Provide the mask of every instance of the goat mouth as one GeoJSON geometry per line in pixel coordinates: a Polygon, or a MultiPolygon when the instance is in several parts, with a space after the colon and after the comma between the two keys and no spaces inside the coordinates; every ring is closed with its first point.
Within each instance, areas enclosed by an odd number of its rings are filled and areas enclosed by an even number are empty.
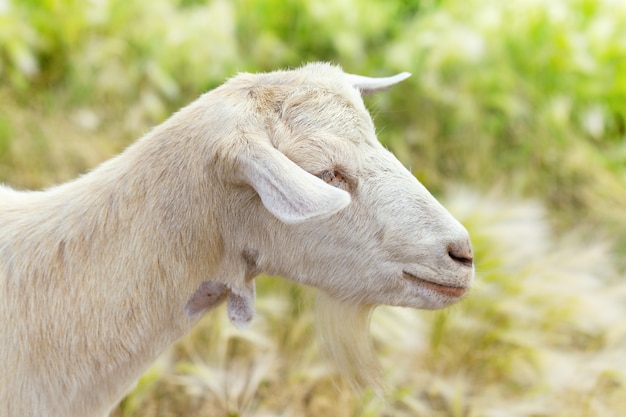
{"type": "Polygon", "coordinates": [[[467,292],[467,288],[463,287],[447,285],[440,284],[420,278],[406,271],[402,271],[404,278],[419,285],[420,286],[445,295],[458,298],[462,296],[467,292]]]}

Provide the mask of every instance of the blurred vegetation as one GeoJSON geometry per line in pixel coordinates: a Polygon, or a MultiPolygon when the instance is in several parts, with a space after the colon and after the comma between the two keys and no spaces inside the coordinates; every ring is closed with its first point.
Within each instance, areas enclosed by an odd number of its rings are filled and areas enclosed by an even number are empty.
{"type": "MultiPolygon", "coordinates": [[[[224,0],[156,0],[148,3],[130,0],[17,0],[0,2],[0,93],[47,113],[82,109],[74,118],[86,125],[123,124],[123,144],[202,92],[217,85],[237,71],[265,71],[313,60],[329,60],[343,65],[348,71],[376,75],[407,70],[415,75],[399,90],[370,100],[384,134],[380,137],[437,193],[451,180],[487,189],[495,184],[523,195],[543,198],[565,228],[584,217],[586,222],[618,234],[621,247],[626,243],[626,224],[621,209],[626,203],[626,4],[613,0],[527,1],[470,0],[463,2],[427,0],[378,1],[224,0]]],[[[42,161],[42,180],[22,179],[5,168],[23,157],[10,143],[13,116],[6,111],[0,122],[0,157],[5,164],[0,179],[19,185],[43,185],[49,177],[46,166],[54,161],[42,161]]],[[[44,145],[27,149],[29,160],[38,149],[48,152],[44,145]]]]}
{"type": "Polygon", "coordinates": [[[624,345],[622,272],[626,249],[626,3],[620,0],[152,0],[0,0],[0,181],[21,188],[38,188],[69,179],[116,153],[178,108],[238,71],[265,71],[328,59],[355,73],[380,76],[407,70],[414,75],[400,87],[367,99],[383,141],[437,196],[443,196],[472,232],[478,258],[478,290],[450,313],[422,313],[384,308],[374,316],[373,328],[393,390],[386,405],[374,399],[360,402],[334,386],[330,375],[310,343],[312,317],[300,306],[311,294],[284,282],[260,280],[259,321],[248,333],[235,333],[219,314],[208,316],[194,333],[159,361],[117,411],[118,415],[252,415],[611,416],[626,408],[624,367],[614,352],[624,345]],[[459,184],[474,190],[471,194],[457,191],[459,184]],[[526,204],[510,196],[540,201],[526,204]],[[503,197],[488,197],[495,187],[503,197]],[[407,357],[405,367],[392,362],[407,357]]]}

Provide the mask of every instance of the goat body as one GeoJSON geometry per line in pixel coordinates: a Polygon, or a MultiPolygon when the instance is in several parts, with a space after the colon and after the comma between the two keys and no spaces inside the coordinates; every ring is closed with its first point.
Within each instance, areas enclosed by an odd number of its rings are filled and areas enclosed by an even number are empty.
{"type": "Polygon", "coordinates": [[[399,81],[396,77],[374,86],[364,77],[355,78],[328,64],[312,64],[296,70],[254,75],[243,73],[185,107],[116,157],[75,180],[44,191],[18,192],[0,185],[0,416],[103,416],[110,411],[157,356],[191,329],[201,315],[228,298],[229,318],[242,327],[253,317],[254,276],[260,272],[275,274],[321,289],[342,302],[368,305],[387,304],[436,309],[458,300],[472,279],[471,248],[465,231],[378,142],[358,92],[380,89],[399,81]],[[426,206],[431,220],[410,224],[408,239],[402,212],[405,206],[395,204],[392,197],[376,196],[385,188],[413,195],[409,204],[418,211],[426,206]],[[431,276],[419,269],[422,263],[438,273],[431,276]],[[394,173],[386,188],[381,174],[394,173]],[[409,255],[401,246],[415,239],[409,255]],[[352,271],[361,280],[347,280],[352,271]],[[436,260],[424,255],[437,252],[436,260]]]}

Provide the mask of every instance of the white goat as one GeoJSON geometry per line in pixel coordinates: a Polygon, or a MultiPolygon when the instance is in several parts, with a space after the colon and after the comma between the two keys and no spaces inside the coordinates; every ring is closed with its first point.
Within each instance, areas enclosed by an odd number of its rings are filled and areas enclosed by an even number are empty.
{"type": "Polygon", "coordinates": [[[325,64],[311,64],[295,70],[260,74],[241,74],[181,110],[121,154],[74,181],[40,192],[19,192],[0,186],[0,416],[106,416],[158,354],[190,330],[201,314],[227,299],[230,320],[244,326],[253,316],[254,276],[263,272],[319,288],[328,295],[327,304],[335,310],[322,309],[331,356],[358,379],[370,380],[367,348],[360,344],[368,327],[362,319],[374,306],[382,304],[430,309],[443,308],[464,296],[473,278],[472,251],[467,232],[379,142],[360,95],[385,88],[405,79],[409,74],[377,79],[345,74],[340,68],[325,64]],[[361,322],[354,327],[346,320],[361,322]],[[343,309],[344,316],[331,313],[343,309]]]}

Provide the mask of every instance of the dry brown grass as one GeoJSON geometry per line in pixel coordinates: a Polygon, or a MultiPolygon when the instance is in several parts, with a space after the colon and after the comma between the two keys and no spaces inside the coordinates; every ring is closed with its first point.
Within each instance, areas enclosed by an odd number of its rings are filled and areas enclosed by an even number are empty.
{"type": "Polygon", "coordinates": [[[575,233],[555,239],[541,205],[457,191],[448,203],[470,228],[476,245],[478,274],[475,288],[466,300],[444,312],[424,312],[383,306],[373,314],[372,331],[384,370],[387,392],[382,400],[369,393],[354,393],[330,368],[314,343],[313,293],[278,278],[259,278],[258,316],[250,329],[241,332],[231,327],[222,309],[206,316],[197,328],[154,365],[135,390],[116,412],[115,417],[148,416],[433,416],[449,417],[492,416],[620,416],[626,406],[626,326],[622,319],[626,312],[626,290],[612,266],[607,244],[580,239],[575,233]]]}

